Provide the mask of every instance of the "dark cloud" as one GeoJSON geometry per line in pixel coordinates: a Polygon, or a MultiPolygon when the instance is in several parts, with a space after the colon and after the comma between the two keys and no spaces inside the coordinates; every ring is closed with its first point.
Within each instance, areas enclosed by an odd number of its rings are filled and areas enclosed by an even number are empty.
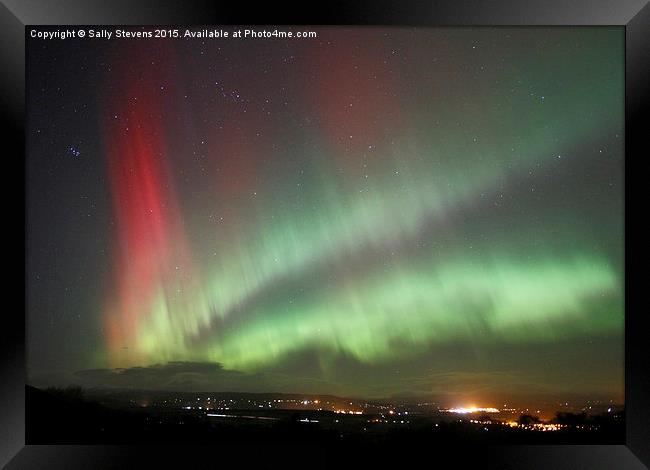
{"type": "Polygon", "coordinates": [[[47,382],[54,385],[74,383],[86,387],[102,387],[199,391],[209,390],[216,391],[234,391],[255,389],[266,383],[258,374],[247,374],[237,371],[224,369],[220,363],[212,362],[169,362],[164,364],[155,364],[144,367],[118,368],[114,369],[105,368],[81,370],[70,374],[49,374],[45,376],[36,377],[33,383],[47,382]]]}
{"type": "Polygon", "coordinates": [[[70,373],[62,371],[33,374],[30,378],[30,384],[38,387],[78,385],[88,388],[148,389],[155,390],[184,391],[246,392],[323,393],[327,392],[334,393],[342,391],[339,385],[320,376],[318,372],[297,377],[291,371],[271,370],[255,373],[249,373],[226,369],[218,362],[169,362],[164,364],[154,364],[146,367],[86,369],[70,373]]]}

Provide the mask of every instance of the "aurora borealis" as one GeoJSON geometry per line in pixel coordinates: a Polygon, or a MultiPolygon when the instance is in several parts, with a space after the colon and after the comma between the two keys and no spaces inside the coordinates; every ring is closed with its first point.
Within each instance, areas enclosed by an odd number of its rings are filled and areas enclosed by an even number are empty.
{"type": "Polygon", "coordinates": [[[383,396],[404,393],[457,393],[479,398],[531,393],[593,393],[623,399],[623,33],[617,28],[315,28],[317,39],[30,40],[28,59],[28,335],[30,376],[69,376],[88,369],[141,368],[168,363],[219,363],[224,379],[186,372],[187,387],[383,396]]]}

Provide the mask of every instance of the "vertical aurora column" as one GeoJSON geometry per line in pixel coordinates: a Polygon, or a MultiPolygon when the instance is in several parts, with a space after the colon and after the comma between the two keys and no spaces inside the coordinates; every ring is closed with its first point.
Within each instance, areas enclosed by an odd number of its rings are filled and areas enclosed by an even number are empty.
{"type": "Polygon", "coordinates": [[[125,79],[126,86],[119,90],[117,99],[113,98],[111,103],[113,111],[107,124],[107,147],[108,171],[113,206],[115,238],[113,265],[113,288],[104,317],[111,366],[122,366],[146,363],[155,355],[158,359],[165,353],[160,348],[173,347],[176,354],[184,348],[184,338],[178,335],[179,331],[198,331],[198,320],[205,308],[196,306],[200,298],[200,277],[188,243],[167,158],[168,149],[164,137],[163,110],[158,98],[152,92],[150,82],[129,80],[126,72],[125,79]]]}

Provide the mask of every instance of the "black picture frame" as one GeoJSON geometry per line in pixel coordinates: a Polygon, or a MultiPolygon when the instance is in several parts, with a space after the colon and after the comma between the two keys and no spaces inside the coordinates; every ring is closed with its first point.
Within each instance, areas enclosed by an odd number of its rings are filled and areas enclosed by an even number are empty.
{"type": "MultiPolygon", "coordinates": [[[[625,303],[625,376],[626,444],[607,446],[512,446],[480,449],[383,449],[374,455],[361,455],[353,449],[335,449],[297,448],[291,445],[263,449],[206,447],[70,446],[47,446],[25,445],[25,339],[24,306],[6,309],[0,335],[0,464],[10,469],[29,468],[112,468],[151,467],[163,464],[190,468],[219,466],[227,458],[236,458],[242,464],[287,464],[293,462],[308,465],[368,464],[372,461],[387,463],[387,459],[398,459],[402,467],[423,457],[432,464],[447,458],[454,458],[455,465],[472,464],[498,468],[639,469],[650,466],[650,407],[646,398],[650,395],[649,348],[642,322],[646,312],[641,296],[645,281],[642,275],[643,239],[646,232],[635,208],[642,197],[643,158],[649,154],[643,119],[647,113],[650,82],[650,8],[645,0],[524,0],[499,0],[485,1],[469,0],[420,2],[412,1],[308,2],[281,7],[274,2],[254,6],[246,2],[147,0],[134,1],[70,0],[3,0],[0,4],[0,101],[4,105],[3,128],[7,133],[6,142],[16,153],[6,153],[5,158],[16,165],[15,170],[5,166],[5,178],[20,183],[19,172],[24,172],[25,82],[25,26],[30,25],[120,24],[125,25],[191,24],[368,25],[467,26],[474,25],[542,26],[610,25],[625,28],[626,47],[625,150],[625,303]],[[339,450],[346,453],[345,460],[340,460],[339,450]]],[[[13,228],[15,248],[23,244],[27,235],[26,214],[18,205],[22,187],[11,191],[11,199],[5,199],[25,228],[23,235],[13,228]]],[[[14,276],[17,283],[26,279],[14,276]]]]}

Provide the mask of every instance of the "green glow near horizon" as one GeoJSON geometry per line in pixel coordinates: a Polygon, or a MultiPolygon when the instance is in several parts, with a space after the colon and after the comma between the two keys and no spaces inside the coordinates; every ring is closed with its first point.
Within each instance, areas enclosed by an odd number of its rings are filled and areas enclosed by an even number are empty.
{"type": "Polygon", "coordinates": [[[602,331],[621,325],[623,312],[598,318],[591,309],[605,298],[615,294],[618,286],[616,274],[607,264],[597,260],[578,258],[564,263],[553,260],[536,260],[525,266],[503,260],[499,263],[479,265],[469,260],[424,271],[393,273],[356,284],[347,284],[330,294],[317,295],[302,304],[260,307],[266,311],[229,334],[214,346],[208,357],[237,369],[248,370],[278,360],[286,353],[313,345],[350,354],[362,362],[371,362],[421,351],[418,347],[429,343],[454,340],[524,342],[556,338],[581,332],[582,326],[591,331],[602,331]],[[577,328],[574,321],[585,322],[577,328]],[[402,347],[390,345],[400,341],[402,347]]]}

